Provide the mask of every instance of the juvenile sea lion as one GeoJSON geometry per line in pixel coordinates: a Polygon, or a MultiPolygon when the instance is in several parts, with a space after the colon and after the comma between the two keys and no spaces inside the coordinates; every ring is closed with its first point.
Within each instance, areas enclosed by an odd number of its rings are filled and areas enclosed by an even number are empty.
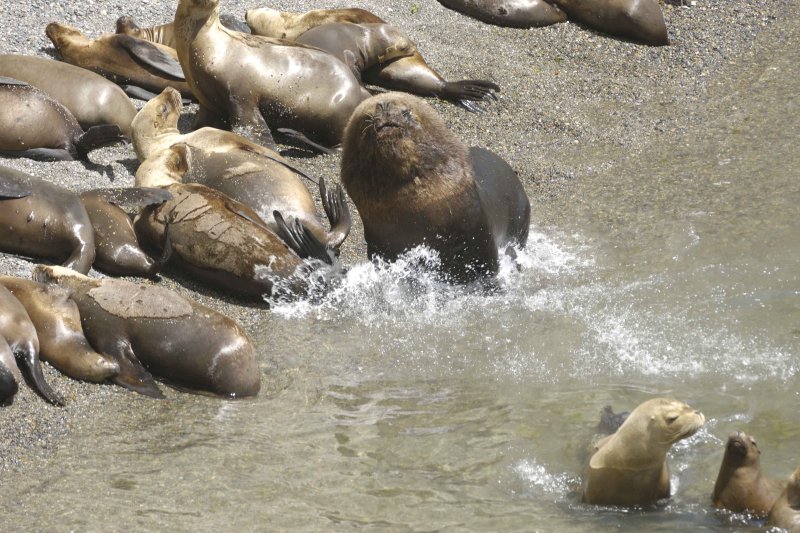
{"type": "Polygon", "coordinates": [[[166,87],[174,87],[186,98],[193,98],[192,92],[188,85],[174,50],[170,48],[124,34],[105,34],[93,40],[74,28],[57,23],[49,23],[46,29],[46,33],[63,59],[68,63],[91,70],[126,88],[126,92],[135,97],[147,99],[154,93],[159,93],[166,87]],[[136,90],[144,89],[145,93],[136,90]]]}
{"type": "Polygon", "coordinates": [[[68,109],[84,130],[96,125],[109,124],[116,124],[125,136],[130,136],[130,123],[137,112],[129,98],[120,87],[101,76],[85,69],[67,63],[39,57],[19,55],[0,55],[0,76],[6,76],[26,82],[44,92],[68,109]]]}
{"type": "Polygon", "coordinates": [[[655,46],[669,45],[668,33],[661,9],[657,0],[551,0],[554,4],[558,5],[570,18],[599,31],[655,46]]]}
{"type": "Polygon", "coordinates": [[[0,335],[0,405],[5,405],[9,403],[17,393],[21,376],[15,360],[14,356],[8,343],[2,335],[0,335]]]}
{"type": "Polygon", "coordinates": [[[766,526],[783,528],[790,533],[800,533],[800,467],[798,467],[790,477],[788,483],[769,512],[766,526]]]}
{"type": "Polygon", "coordinates": [[[22,362],[25,370],[36,391],[45,399],[54,405],[63,406],[65,402],[60,395],[53,391],[44,378],[39,357],[39,341],[35,328],[22,304],[4,286],[0,285],[0,338],[4,338],[18,362],[22,362]]]}
{"type": "Polygon", "coordinates": [[[559,8],[544,0],[438,0],[441,4],[450,9],[460,12],[484,22],[500,26],[522,28],[541,27],[563,22],[567,20],[566,15],[559,8]]]}
{"type": "MultiPolygon", "coordinates": [[[[125,34],[152,42],[175,48],[174,27],[174,22],[169,22],[164,24],[143,28],[137,25],[133,17],[127,16],[121,16],[116,23],[116,33],[121,34],[125,34]]],[[[223,25],[232,30],[247,33],[251,32],[247,25],[230,15],[220,14],[220,20],[223,25]]]]}
{"type": "Polygon", "coordinates": [[[496,273],[499,265],[498,248],[514,244],[524,246],[527,239],[530,215],[529,201],[515,172],[498,156],[482,148],[467,148],[445,125],[433,108],[419,98],[399,93],[386,93],[370,98],[357,108],[348,124],[343,145],[341,178],[347,192],[353,200],[362,218],[369,257],[381,256],[390,260],[418,245],[426,245],[438,252],[445,277],[453,281],[466,282],[496,273]]]}
{"type": "Polygon", "coordinates": [[[89,271],[95,258],[95,240],[89,216],[79,198],[75,193],[57,185],[9,168],[0,166],[0,229],[0,250],[62,262],[64,266],[85,273],[89,271]]]}
{"type": "Polygon", "coordinates": [[[721,465],[712,496],[712,502],[715,508],[740,513],[750,513],[759,517],[765,517],[780,494],[785,484],[776,480],[767,479],[762,473],[760,467],[760,451],[754,439],[741,431],[736,431],[729,436],[721,465]]]}
{"type": "Polygon", "coordinates": [[[122,141],[122,132],[117,125],[108,124],[90,127],[85,133],[75,118],[65,107],[40,90],[24,82],[10,78],[0,77],[0,155],[46,160],[66,160],[81,159],[86,161],[88,152],[102,146],[122,141]]]}
{"type": "Polygon", "coordinates": [[[70,290],[54,285],[45,285],[34,281],[7,276],[0,276],[0,284],[10,291],[24,307],[36,330],[40,345],[40,357],[71,378],[99,383],[118,374],[120,365],[106,359],[91,348],[83,333],[77,306],[70,298],[70,290]]]}
{"type": "Polygon", "coordinates": [[[61,267],[38,265],[32,275],[37,281],[58,284],[73,290],[72,298],[78,306],[85,335],[94,348],[120,365],[119,383],[126,377],[132,378],[127,387],[154,396],[159,392],[153,382],[143,384],[137,380],[145,376],[128,375],[128,369],[136,367],[186,389],[229,397],[255,396],[260,388],[260,372],[253,345],[246,333],[231,319],[165,288],[115,279],[93,279],[61,267]]]}
{"type": "Polygon", "coordinates": [[[670,480],[666,456],[672,444],[694,434],[705,422],[704,416],[684,403],[669,398],[656,398],[644,402],[634,410],[616,432],[598,441],[584,475],[582,499],[585,503],[608,505],[650,505],[670,496],[670,480]]]}

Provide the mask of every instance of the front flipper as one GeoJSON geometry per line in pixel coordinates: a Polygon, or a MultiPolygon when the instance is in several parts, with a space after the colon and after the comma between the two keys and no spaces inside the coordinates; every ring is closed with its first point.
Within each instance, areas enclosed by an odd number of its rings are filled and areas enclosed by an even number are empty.
{"type": "Polygon", "coordinates": [[[146,101],[148,101],[157,96],[157,94],[153,92],[138,86],[134,85],[122,85],[122,88],[126,94],[130,97],[146,101]]]}
{"type": "Polygon", "coordinates": [[[26,378],[33,384],[33,388],[46,400],[52,404],[58,406],[64,406],[65,402],[64,398],[53,390],[45,380],[42,372],[41,365],[38,353],[32,346],[26,346],[15,354],[17,361],[22,362],[22,366],[25,370],[26,378]]]}
{"type": "Polygon", "coordinates": [[[113,382],[125,388],[146,396],[158,399],[163,399],[164,395],[156,384],[151,372],[147,371],[135,355],[129,344],[121,342],[116,353],[103,353],[120,365],[120,371],[118,375],[112,379],[113,382]]]}
{"type": "Polygon", "coordinates": [[[324,179],[320,178],[319,188],[323,206],[331,227],[327,245],[329,249],[337,250],[348,236],[352,223],[350,212],[341,185],[337,184],[335,189],[330,192],[327,188],[324,179]]]}
{"type": "Polygon", "coordinates": [[[456,101],[472,101],[493,100],[497,101],[498,99],[495,93],[500,91],[500,87],[492,82],[484,80],[460,80],[462,81],[446,82],[438,95],[441,98],[456,101]]]}
{"type": "Polygon", "coordinates": [[[5,179],[0,175],[0,199],[17,199],[26,197],[32,195],[32,190],[27,186],[19,182],[5,179]]]}
{"type": "Polygon", "coordinates": [[[115,37],[122,48],[126,50],[135,61],[148,66],[165,76],[181,81],[185,81],[185,76],[179,62],[174,58],[154,44],[148,41],[123,34],[117,34],[115,37]]]}
{"type": "Polygon", "coordinates": [[[297,218],[290,223],[286,222],[280,212],[276,210],[273,214],[278,229],[277,233],[282,240],[303,259],[310,258],[317,259],[331,265],[333,261],[327,249],[297,218]]]}

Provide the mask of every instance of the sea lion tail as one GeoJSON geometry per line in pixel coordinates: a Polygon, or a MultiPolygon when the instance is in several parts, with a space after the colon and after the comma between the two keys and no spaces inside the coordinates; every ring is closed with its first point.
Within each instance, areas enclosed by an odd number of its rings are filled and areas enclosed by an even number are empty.
{"type": "Polygon", "coordinates": [[[88,152],[101,147],[122,142],[126,140],[118,125],[114,124],[101,124],[103,125],[92,126],[81,135],[75,142],[75,147],[78,158],[85,161],[88,160],[88,152]]]}
{"type": "Polygon", "coordinates": [[[299,220],[295,219],[288,224],[284,219],[280,212],[276,210],[272,213],[278,228],[277,232],[280,238],[294,251],[303,259],[317,259],[329,265],[333,265],[333,261],[327,247],[318,240],[299,220]]]}
{"type": "Polygon", "coordinates": [[[26,379],[32,383],[32,387],[46,400],[52,404],[58,406],[64,406],[65,402],[64,398],[53,390],[46,381],[41,368],[41,364],[38,353],[32,346],[28,346],[23,349],[17,351],[15,354],[17,361],[23,362],[21,367],[25,369],[26,379]]]}
{"type": "Polygon", "coordinates": [[[349,208],[345,199],[344,190],[338,183],[333,191],[327,189],[324,178],[320,178],[319,188],[323,206],[331,226],[331,230],[327,244],[329,248],[337,251],[348,235],[352,226],[352,222],[349,208]]]}

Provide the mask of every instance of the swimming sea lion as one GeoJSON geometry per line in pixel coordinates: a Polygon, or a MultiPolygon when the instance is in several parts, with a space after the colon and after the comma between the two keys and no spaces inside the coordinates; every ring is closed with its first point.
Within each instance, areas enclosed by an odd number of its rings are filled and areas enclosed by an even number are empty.
{"type": "Polygon", "coordinates": [[[107,124],[116,124],[125,136],[130,136],[130,123],[137,112],[129,98],[120,87],[99,75],[87,70],[67,63],[39,57],[19,55],[0,55],[0,76],[6,76],[26,82],[44,92],[68,109],[84,130],[92,126],[107,124]]]}
{"type": "MultiPolygon", "coordinates": [[[[40,282],[55,283],[73,290],[72,298],[78,306],[85,335],[94,348],[120,365],[122,379],[128,367],[144,365],[152,374],[180,387],[195,391],[230,397],[256,396],[260,388],[260,372],[253,345],[246,333],[231,319],[163,287],[129,282],[117,279],[94,279],[61,267],[38,265],[33,272],[33,278],[40,282]]],[[[132,381],[126,385],[135,390],[154,394],[152,387],[142,389],[139,383],[132,381]]]]}
{"type": "Polygon", "coordinates": [[[9,403],[17,393],[21,376],[15,360],[14,356],[8,343],[2,335],[0,335],[0,405],[5,405],[9,403]]]}
{"type": "Polygon", "coordinates": [[[63,406],[65,401],[60,395],[53,391],[44,378],[39,357],[39,341],[35,328],[22,304],[17,300],[5,286],[0,285],[0,337],[5,339],[17,361],[21,361],[26,372],[36,391],[45,399],[54,405],[63,406]]]}
{"type": "Polygon", "coordinates": [[[88,152],[102,146],[122,141],[122,133],[118,125],[108,124],[90,127],[85,133],[75,118],[65,107],[40,90],[24,82],[10,78],[0,77],[0,155],[46,160],[67,160],[80,159],[87,161],[88,152]]]}
{"type": "Polygon", "coordinates": [[[649,505],[670,496],[670,481],[666,455],[672,444],[694,434],[705,422],[704,416],[684,403],[669,398],[656,398],[644,402],[634,410],[616,432],[602,439],[596,444],[584,476],[582,500],[586,503],[609,505],[649,505]]]}
{"type": "Polygon", "coordinates": [[[554,4],[558,5],[570,18],[599,31],[655,46],[669,45],[668,33],[661,9],[657,0],[551,0],[554,4]]]}
{"type": "Polygon", "coordinates": [[[69,190],[49,182],[0,165],[0,227],[4,229],[0,234],[0,250],[62,262],[64,266],[85,273],[89,271],[95,258],[95,241],[90,219],[78,196],[69,190]]]}
{"type": "Polygon", "coordinates": [[[119,365],[106,359],[91,348],[83,333],[77,306],[70,298],[70,290],[54,285],[45,285],[34,281],[7,276],[0,276],[0,284],[10,291],[24,307],[36,330],[40,345],[40,357],[71,378],[94,382],[100,382],[119,374],[119,365]]]}
{"type": "Polygon", "coordinates": [[[357,108],[348,124],[343,145],[341,180],[361,215],[369,257],[380,256],[390,260],[418,245],[426,245],[439,253],[443,275],[452,281],[465,282],[496,273],[499,265],[498,248],[514,244],[524,246],[527,239],[530,215],[529,201],[515,172],[498,156],[482,148],[467,148],[446,126],[435,110],[419,98],[401,93],[386,93],[370,98],[357,108]]]}
{"type": "Polygon", "coordinates": [[[798,467],[790,477],[788,483],[769,512],[768,518],[766,524],[767,527],[777,527],[785,529],[790,533],[800,533],[800,467],[798,467]]]}
{"type": "Polygon", "coordinates": [[[166,87],[174,87],[186,98],[193,98],[193,94],[187,83],[174,49],[123,34],[105,34],[95,39],[91,39],[76,29],[59,23],[49,23],[46,29],[46,33],[63,59],[69,63],[95,72],[126,88],[126,92],[134,97],[147,99],[154,93],[159,93],[166,87]],[[144,89],[146,93],[137,92],[137,88],[144,89]]]}
{"type": "Polygon", "coordinates": [[[541,27],[563,22],[567,20],[566,14],[557,7],[545,0],[438,0],[441,4],[450,9],[460,12],[484,22],[500,26],[522,28],[541,27]]]}
{"type": "Polygon", "coordinates": [[[736,431],[729,436],[721,465],[712,496],[712,502],[715,508],[740,513],[749,513],[759,517],[765,517],[780,494],[785,484],[776,480],[767,479],[762,473],[760,467],[760,451],[754,439],[741,431],[736,431]]]}

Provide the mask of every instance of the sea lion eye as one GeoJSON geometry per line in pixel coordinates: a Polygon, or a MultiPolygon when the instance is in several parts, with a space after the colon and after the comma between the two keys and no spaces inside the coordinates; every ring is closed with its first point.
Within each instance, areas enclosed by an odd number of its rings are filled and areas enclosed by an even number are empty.
{"type": "Polygon", "coordinates": [[[412,118],[412,114],[410,110],[408,109],[404,109],[402,112],[402,114],[405,118],[410,119],[412,118]]]}
{"type": "Polygon", "coordinates": [[[666,418],[667,423],[671,424],[672,423],[676,421],[679,417],[679,415],[671,415],[666,418]]]}

